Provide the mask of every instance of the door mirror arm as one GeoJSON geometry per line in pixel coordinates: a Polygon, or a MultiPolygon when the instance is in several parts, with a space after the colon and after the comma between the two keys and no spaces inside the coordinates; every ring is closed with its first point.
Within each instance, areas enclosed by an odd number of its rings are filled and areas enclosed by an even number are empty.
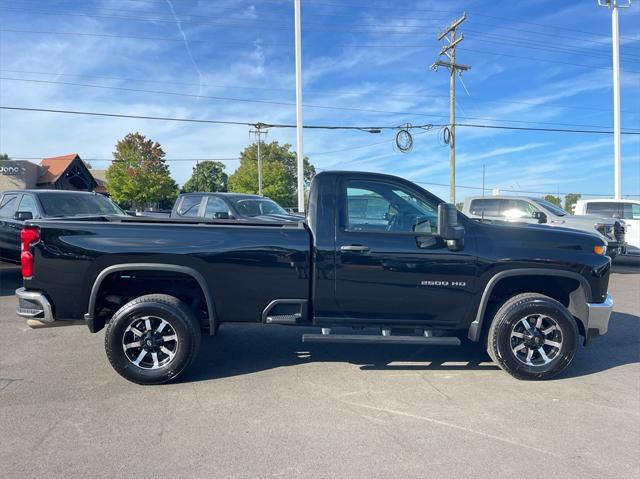
{"type": "Polygon", "coordinates": [[[539,224],[547,223],[548,219],[546,214],[544,212],[540,211],[535,211],[532,216],[533,218],[537,220],[539,224]]]}
{"type": "Polygon", "coordinates": [[[28,211],[17,211],[14,215],[14,219],[20,221],[25,221],[33,219],[33,215],[32,212],[28,211]]]}

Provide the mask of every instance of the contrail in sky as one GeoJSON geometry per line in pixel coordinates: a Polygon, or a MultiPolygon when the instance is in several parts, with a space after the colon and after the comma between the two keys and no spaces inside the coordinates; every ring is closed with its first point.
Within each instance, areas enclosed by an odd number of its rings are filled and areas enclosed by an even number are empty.
{"type": "Polygon", "coordinates": [[[201,70],[196,62],[192,53],[190,47],[187,37],[181,25],[181,21],[176,14],[174,7],[171,0],[166,0],[174,18],[179,31],[182,36],[185,47],[189,57],[197,72],[199,77],[199,90],[198,95],[202,94],[202,90],[203,76],[201,70]]]}

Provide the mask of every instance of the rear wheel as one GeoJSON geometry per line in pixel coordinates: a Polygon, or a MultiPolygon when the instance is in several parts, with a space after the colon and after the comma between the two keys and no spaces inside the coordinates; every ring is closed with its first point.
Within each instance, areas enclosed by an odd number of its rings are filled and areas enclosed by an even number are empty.
{"type": "Polygon", "coordinates": [[[549,379],[567,368],[573,359],[578,345],[578,330],[574,319],[564,305],[549,297],[536,293],[524,293],[513,297],[505,302],[495,315],[488,334],[487,347],[489,354],[500,367],[514,377],[520,379],[549,379]]]}
{"type": "Polygon", "coordinates": [[[201,334],[199,325],[191,310],[183,303],[176,298],[168,295],[156,294],[142,296],[131,301],[118,310],[109,323],[105,335],[105,350],[112,367],[127,380],[140,384],[161,384],[177,378],[191,363],[195,358],[200,344],[201,334]]]}

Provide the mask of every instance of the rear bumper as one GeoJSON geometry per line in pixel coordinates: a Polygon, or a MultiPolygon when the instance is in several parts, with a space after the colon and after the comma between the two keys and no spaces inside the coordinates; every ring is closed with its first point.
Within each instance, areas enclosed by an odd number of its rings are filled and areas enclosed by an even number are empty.
{"type": "Polygon", "coordinates": [[[588,343],[592,338],[600,336],[607,333],[610,318],[614,304],[612,296],[608,294],[604,302],[600,303],[587,303],[587,307],[588,315],[585,326],[585,334],[586,332],[585,342],[588,343]]]}
{"type": "Polygon", "coordinates": [[[43,293],[36,291],[30,291],[23,288],[18,288],[15,293],[19,303],[19,306],[16,312],[18,316],[31,320],[37,320],[44,323],[53,323],[54,321],[53,313],[51,304],[43,293]]]}

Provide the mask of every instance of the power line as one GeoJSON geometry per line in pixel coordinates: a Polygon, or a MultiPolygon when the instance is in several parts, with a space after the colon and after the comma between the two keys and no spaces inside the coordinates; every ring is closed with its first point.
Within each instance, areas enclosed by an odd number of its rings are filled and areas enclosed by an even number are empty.
{"type": "MultiPolygon", "coordinates": [[[[288,124],[253,122],[232,121],[168,117],[124,114],[67,110],[36,108],[4,106],[0,106],[0,110],[54,113],[60,114],[83,115],[89,116],[152,120],[210,124],[237,125],[259,128],[295,128],[296,124],[288,124]]],[[[304,125],[303,127],[309,129],[338,130],[349,130],[375,133],[378,130],[396,130],[402,126],[391,125],[377,126],[328,125],[304,125]]],[[[413,128],[429,128],[435,126],[430,124],[423,125],[414,125],[413,128]]]]}
{"type": "MultiPolygon", "coordinates": [[[[249,103],[268,104],[283,106],[295,106],[294,102],[229,97],[215,96],[158,90],[150,90],[110,86],[46,80],[25,79],[21,78],[0,77],[0,80],[62,85],[131,92],[157,94],[224,101],[249,103]]],[[[306,108],[311,108],[344,111],[351,111],[367,113],[413,116],[432,118],[447,118],[447,115],[431,114],[416,112],[383,110],[349,107],[309,104],[302,104],[306,108]]],[[[465,116],[460,116],[460,119],[490,121],[494,122],[545,125],[553,125],[592,128],[606,128],[605,126],[599,125],[580,124],[553,122],[543,122],[522,120],[500,119],[483,117],[465,116]]],[[[628,130],[637,130],[634,128],[628,128],[628,130]]]]}
{"type": "MultiPolygon", "coordinates": [[[[483,128],[492,129],[517,130],[526,131],[555,132],[578,133],[608,134],[613,134],[613,131],[609,130],[592,130],[570,129],[546,128],[522,127],[508,126],[492,125],[470,124],[457,123],[456,126],[460,127],[483,128]]],[[[640,132],[630,131],[625,131],[621,134],[632,135],[640,135],[640,132]]]]}
{"type": "MultiPolygon", "coordinates": [[[[117,81],[146,83],[167,84],[171,84],[187,86],[205,86],[217,88],[232,89],[243,89],[250,90],[292,92],[292,88],[283,88],[265,87],[241,85],[217,84],[160,80],[143,79],[137,78],[65,73],[59,72],[50,72],[0,69],[0,72],[8,73],[21,74],[43,75],[57,77],[69,77],[92,78],[117,81]]],[[[469,98],[465,101],[485,103],[508,104],[516,104],[531,105],[540,108],[558,108],[574,110],[584,110],[610,112],[611,108],[604,108],[577,106],[572,106],[561,104],[543,104],[533,101],[505,100],[498,100],[475,98],[469,98]]],[[[416,93],[410,94],[400,94],[383,92],[386,97],[409,98],[441,98],[441,95],[428,94],[423,92],[417,91],[416,93]]],[[[333,90],[332,88],[331,93],[336,94],[352,95],[363,96],[369,94],[374,94],[374,92],[367,92],[352,90],[333,90]]],[[[633,114],[640,114],[640,112],[636,112],[628,110],[620,110],[626,113],[633,114]]],[[[304,91],[311,92],[318,92],[320,91],[308,88],[304,91]]],[[[467,51],[476,51],[474,50],[464,49],[467,51]]]]}
{"type": "MultiPolygon", "coordinates": [[[[486,186],[483,188],[480,186],[456,185],[456,188],[476,190],[485,190],[499,189],[500,191],[512,193],[519,193],[541,195],[566,195],[571,193],[559,192],[521,190],[497,187],[490,187],[486,186]]],[[[425,185],[445,187],[449,187],[449,185],[447,184],[431,182],[415,181],[413,183],[425,185]]],[[[583,196],[592,196],[596,197],[603,196],[609,196],[611,195],[600,193],[579,193],[583,196]]],[[[630,197],[636,197],[640,195],[629,194],[621,196],[630,197]]]]}
{"type": "MultiPolygon", "coordinates": [[[[164,37],[152,37],[114,34],[103,34],[83,32],[69,32],[9,29],[0,29],[0,32],[54,35],[95,37],[157,41],[177,42],[182,43],[183,39],[164,37]]],[[[494,52],[483,50],[473,49],[465,47],[464,51],[523,59],[529,61],[557,64],[589,69],[612,70],[610,66],[599,66],[555,60],[524,56],[500,52],[494,52]]],[[[426,45],[404,44],[352,44],[339,42],[337,43],[329,43],[325,46],[334,47],[359,48],[379,48],[404,49],[408,48],[423,49],[428,49],[426,45]]],[[[246,42],[216,42],[216,45],[241,46],[250,46],[254,45],[267,46],[281,46],[290,47],[290,43],[283,43],[263,42],[261,41],[256,43],[246,42]]],[[[209,43],[209,41],[190,39],[190,43],[209,43]]],[[[622,69],[620,70],[629,73],[640,73],[640,70],[634,70],[622,69]]],[[[485,42],[503,45],[503,42],[491,40],[485,40],[485,42]]],[[[542,49],[541,51],[548,52],[553,50],[542,49]]],[[[531,47],[534,49],[541,49],[536,47],[531,47]]]]}
{"type": "MultiPolygon", "coordinates": [[[[270,128],[295,128],[296,124],[281,124],[257,123],[234,121],[214,120],[152,116],[119,114],[111,113],[35,108],[4,106],[0,106],[0,110],[22,111],[29,112],[40,112],[105,117],[184,122],[210,124],[217,124],[238,125],[255,127],[259,126],[270,128]]],[[[457,123],[456,127],[482,128],[527,131],[536,131],[593,134],[613,134],[611,130],[590,130],[551,128],[520,127],[457,123]]],[[[304,125],[303,128],[310,129],[335,130],[355,130],[367,132],[375,132],[375,130],[397,130],[403,127],[402,125],[370,126],[330,125],[304,125]]],[[[412,128],[420,128],[441,127],[446,125],[429,124],[425,125],[413,125],[412,128]]],[[[625,131],[621,134],[634,135],[640,135],[640,132],[625,131]]]]}
{"type": "MultiPolygon", "coordinates": [[[[193,162],[216,161],[221,162],[240,161],[240,158],[163,158],[163,161],[172,162],[193,162]]],[[[82,158],[83,161],[104,162],[108,162],[119,161],[112,158],[82,158]]],[[[37,157],[11,156],[10,159],[15,160],[41,160],[47,157],[37,157]]]]}
{"type": "MultiPolygon", "coordinates": [[[[563,25],[561,26],[545,24],[507,17],[490,15],[478,13],[472,13],[473,17],[491,18],[503,22],[511,22],[532,25],[549,29],[575,32],[595,36],[600,35],[595,32],[567,27],[563,25]]],[[[366,8],[370,10],[389,10],[398,11],[398,6],[392,6],[394,7],[373,4],[367,0],[366,4],[360,3],[350,3],[346,2],[338,3],[326,2],[315,0],[305,0],[305,3],[329,6],[344,7],[366,8]]],[[[436,13],[444,13],[449,14],[456,13],[456,10],[438,10],[411,8],[411,13],[416,14],[425,13],[429,14],[436,13]]],[[[261,0],[269,2],[282,3],[277,0],[261,0]]],[[[620,36],[630,40],[635,40],[635,37],[626,37],[620,36]]],[[[607,40],[603,40],[603,43],[607,43],[607,40]]],[[[143,0],[131,0],[134,1],[145,1],[143,0]]]]}
{"type": "MultiPolygon", "coordinates": [[[[145,17],[121,15],[109,15],[81,12],[70,12],[68,11],[56,12],[37,10],[17,10],[1,6],[0,8],[16,13],[31,13],[45,15],[70,16],[96,18],[103,18],[121,20],[175,23],[175,18],[171,17],[145,17]]],[[[305,27],[305,31],[339,31],[369,33],[384,33],[388,35],[423,35],[427,33],[388,31],[379,29],[385,25],[362,25],[354,24],[346,28],[341,28],[332,26],[323,28],[305,27]],[[379,28],[375,30],[362,29],[362,27],[372,27],[379,28]]],[[[227,27],[232,27],[268,30],[282,30],[287,31],[292,28],[287,24],[283,27],[278,27],[274,26],[274,22],[269,22],[268,25],[259,24],[253,25],[248,25],[241,23],[236,23],[241,19],[233,19],[233,22],[228,22],[224,23],[218,22],[213,23],[209,22],[180,19],[181,23],[203,25],[222,28],[227,27]]],[[[528,48],[544,51],[561,52],[560,48],[551,49],[538,46],[534,44],[528,48]]],[[[582,51],[569,51],[569,53],[595,55],[586,49],[582,51]]],[[[487,36],[491,36],[493,34],[475,31],[473,32],[487,36]]],[[[512,40],[520,42],[527,42],[524,40],[512,37],[512,40]]],[[[627,60],[629,61],[640,62],[640,60],[627,60]]],[[[605,55],[600,58],[607,58],[605,55]]],[[[390,28],[400,28],[395,26],[390,28]]],[[[490,40],[481,40],[491,42],[490,40]]]]}

